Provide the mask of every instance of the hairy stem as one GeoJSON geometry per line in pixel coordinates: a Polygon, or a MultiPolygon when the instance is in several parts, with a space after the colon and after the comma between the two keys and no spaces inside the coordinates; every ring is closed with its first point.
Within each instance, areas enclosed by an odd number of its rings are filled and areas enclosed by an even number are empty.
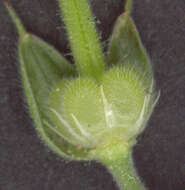
{"type": "Polygon", "coordinates": [[[143,185],[139,179],[136,173],[136,171],[133,164],[132,156],[131,152],[126,156],[123,155],[119,160],[118,160],[111,162],[107,162],[105,163],[109,170],[113,175],[114,176],[116,181],[117,181],[119,186],[124,190],[143,190],[145,189],[143,185]]]}
{"type": "Polygon", "coordinates": [[[146,190],[144,186],[140,180],[135,169],[132,158],[132,149],[130,145],[126,143],[121,142],[117,142],[105,147],[98,148],[94,153],[93,151],[93,157],[97,160],[104,164],[108,169],[112,175],[113,175],[115,180],[118,184],[121,190],[146,190]]]}

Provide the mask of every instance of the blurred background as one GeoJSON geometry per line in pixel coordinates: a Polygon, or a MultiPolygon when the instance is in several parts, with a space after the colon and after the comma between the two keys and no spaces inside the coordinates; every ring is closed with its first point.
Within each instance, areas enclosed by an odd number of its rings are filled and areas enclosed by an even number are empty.
{"type": "MultiPolygon", "coordinates": [[[[135,0],[132,15],[148,53],[152,60],[157,86],[161,91],[161,96],[159,101],[145,131],[139,137],[133,152],[134,161],[139,175],[149,190],[185,190],[185,0],[180,0],[176,1],[170,0],[135,0]]],[[[16,29],[4,5],[2,0],[0,2],[0,190],[100,190],[104,189],[109,190],[117,190],[119,189],[112,177],[103,166],[95,162],[71,162],[65,161],[47,148],[37,135],[32,121],[29,116],[28,111],[23,92],[19,70],[19,64],[17,56],[17,42],[18,38],[16,29]]],[[[65,32],[65,28],[60,18],[59,8],[56,0],[9,0],[9,3],[14,7],[28,31],[40,37],[54,46],[71,61],[70,52],[65,32]]],[[[91,0],[92,9],[96,18],[97,27],[105,50],[116,18],[124,11],[125,0],[91,0]]]]}

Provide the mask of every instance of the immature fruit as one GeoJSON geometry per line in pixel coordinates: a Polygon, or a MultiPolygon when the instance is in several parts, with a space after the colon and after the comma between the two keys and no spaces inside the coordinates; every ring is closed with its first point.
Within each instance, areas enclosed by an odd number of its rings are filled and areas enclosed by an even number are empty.
{"type": "Polygon", "coordinates": [[[51,96],[51,111],[54,125],[59,133],[61,133],[63,138],[73,145],[80,145],[85,148],[92,148],[110,143],[113,140],[121,140],[128,141],[138,133],[147,119],[149,114],[148,109],[151,105],[152,97],[150,93],[146,91],[142,81],[138,80],[141,75],[129,67],[124,66],[120,67],[115,67],[104,73],[100,84],[91,79],[85,78],[79,78],[68,81],[64,80],[56,87],[51,96]]]}

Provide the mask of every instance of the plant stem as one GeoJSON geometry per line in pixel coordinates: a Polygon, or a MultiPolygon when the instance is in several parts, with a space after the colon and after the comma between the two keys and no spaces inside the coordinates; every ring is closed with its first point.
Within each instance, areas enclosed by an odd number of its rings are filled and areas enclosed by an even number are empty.
{"type": "Polygon", "coordinates": [[[137,175],[136,170],[135,170],[132,158],[132,150],[131,146],[125,143],[120,142],[118,143],[111,143],[111,145],[106,147],[102,147],[97,150],[94,152],[92,157],[96,157],[94,158],[99,161],[105,165],[113,176],[116,181],[121,189],[124,190],[146,190],[144,186],[137,175]]]}
{"type": "Polygon", "coordinates": [[[143,185],[140,181],[136,173],[133,163],[132,159],[132,155],[131,152],[126,156],[122,155],[124,156],[118,160],[111,162],[106,162],[106,165],[111,173],[112,173],[118,183],[122,189],[127,190],[143,190],[145,189],[143,185]]]}
{"type": "Polygon", "coordinates": [[[59,0],[59,3],[62,10],[63,18],[63,19],[65,23],[70,43],[74,58],[76,64],[80,75],[94,78],[95,80],[100,81],[101,79],[102,74],[104,71],[105,64],[104,61],[104,57],[98,37],[93,17],[91,11],[90,4],[89,6],[88,0],[59,0]]]}

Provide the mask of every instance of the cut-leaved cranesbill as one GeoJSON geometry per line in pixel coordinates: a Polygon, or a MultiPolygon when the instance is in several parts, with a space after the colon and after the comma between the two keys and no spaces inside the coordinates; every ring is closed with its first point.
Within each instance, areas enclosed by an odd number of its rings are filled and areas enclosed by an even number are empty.
{"type": "Polygon", "coordinates": [[[70,63],[53,47],[34,35],[27,32],[13,9],[6,3],[7,7],[12,18],[17,27],[20,38],[18,42],[18,53],[23,86],[30,113],[36,127],[38,133],[43,141],[47,145],[60,156],[66,159],[75,160],[97,160],[106,166],[113,175],[119,186],[125,190],[144,190],[145,186],[141,181],[138,176],[132,160],[132,149],[136,142],[136,138],[145,128],[157,101],[159,96],[156,91],[155,82],[152,70],[151,62],[141,41],[135,25],[130,15],[132,5],[132,1],[128,0],[125,6],[125,12],[117,20],[109,44],[108,51],[105,56],[102,50],[90,6],[88,0],[59,0],[59,5],[62,11],[62,18],[66,26],[69,41],[75,64],[70,63]]]}

